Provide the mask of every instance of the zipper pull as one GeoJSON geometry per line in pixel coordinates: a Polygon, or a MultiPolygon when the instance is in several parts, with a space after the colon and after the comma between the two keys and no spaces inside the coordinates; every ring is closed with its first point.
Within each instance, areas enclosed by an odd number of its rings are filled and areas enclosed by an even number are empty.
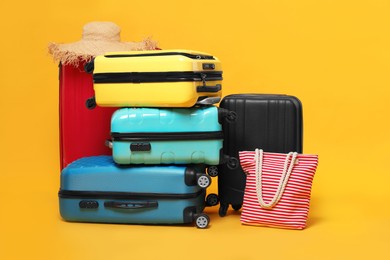
{"type": "Polygon", "coordinates": [[[201,79],[203,83],[203,86],[206,86],[206,79],[207,75],[203,73],[200,73],[201,79]]]}

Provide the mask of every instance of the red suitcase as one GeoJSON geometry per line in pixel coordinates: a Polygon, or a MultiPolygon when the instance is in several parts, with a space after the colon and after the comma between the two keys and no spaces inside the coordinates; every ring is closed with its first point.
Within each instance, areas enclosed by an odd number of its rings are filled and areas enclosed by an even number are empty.
{"type": "Polygon", "coordinates": [[[87,109],[86,102],[90,97],[94,96],[93,82],[92,75],[88,74],[84,71],[85,62],[90,60],[97,55],[101,55],[107,52],[120,51],[143,50],[150,50],[157,49],[157,43],[148,38],[140,42],[120,42],[120,27],[114,23],[110,22],[90,22],[83,26],[82,40],[75,42],[62,44],[54,43],[50,43],[48,47],[50,53],[56,61],[60,61],[59,70],[59,82],[60,142],[61,170],[73,161],[82,157],[98,155],[108,155],[112,152],[105,145],[105,140],[110,137],[110,122],[111,116],[115,108],[103,108],[99,107],[92,110],[87,109]]]}
{"type": "Polygon", "coordinates": [[[110,122],[112,113],[115,111],[115,108],[107,108],[97,107],[91,110],[87,109],[85,104],[87,99],[94,95],[92,75],[88,74],[84,71],[84,67],[85,63],[80,62],[78,66],[68,65],[59,65],[59,103],[60,139],[60,164],[62,169],[73,161],[82,157],[98,155],[111,155],[111,150],[105,144],[105,140],[110,138],[110,122]]]}

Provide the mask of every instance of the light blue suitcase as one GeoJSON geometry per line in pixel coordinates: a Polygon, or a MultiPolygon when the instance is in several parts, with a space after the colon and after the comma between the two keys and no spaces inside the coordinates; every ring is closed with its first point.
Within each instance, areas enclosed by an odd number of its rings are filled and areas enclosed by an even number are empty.
{"type": "Polygon", "coordinates": [[[206,228],[209,223],[209,217],[203,212],[204,206],[215,206],[218,202],[215,194],[209,194],[205,200],[205,190],[197,185],[197,181],[204,173],[198,173],[199,169],[182,166],[145,166],[121,167],[114,163],[111,156],[93,156],[79,159],[68,165],[61,173],[61,184],[59,195],[60,214],[66,221],[87,222],[120,223],[147,224],[164,224],[195,223],[200,228],[206,228]]]}
{"type": "Polygon", "coordinates": [[[119,164],[195,164],[218,165],[227,162],[229,158],[222,154],[223,136],[221,124],[223,119],[229,122],[235,120],[235,115],[226,110],[212,106],[208,107],[163,109],[153,108],[123,108],[118,110],[113,114],[111,122],[111,135],[112,141],[109,143],[112,148],[114,161],[119,164]]]}

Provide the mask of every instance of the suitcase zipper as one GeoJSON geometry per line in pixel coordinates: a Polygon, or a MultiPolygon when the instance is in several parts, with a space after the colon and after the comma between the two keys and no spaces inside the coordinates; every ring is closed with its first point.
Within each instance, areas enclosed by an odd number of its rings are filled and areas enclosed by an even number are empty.
{"type": "Polygon", "coordinates": [[[222,80],[222,71],[202,72],[187,72],[129,72],[107,73],[97,73],[93,75],[94,83],[142,83],[165,82],[189,82],[198,81],[203,82],[204,85],[206,81],[218,81],[222,80]]]}
{"type": "Polygon", "coordinates": [[[109,58],[119,58],[134,57],[138,57],[157,56],[168,56],[179,55],[187,57],[193,59],[212,60],[216,60],[215,59],[213,56],[209,55],[197,54],[193,54],[181,52],[166,52],[164,53],[152,53],[132,54],[108,54],[104,55],[104,57],[109,58]]]}
{"type": "Polygon", "coordinates": [[[70,199],[115,199],[119,200],[140,199],[189,199],[196,198],[206,191],[202,189],[195,193],[182,194],[166,193],[144,193],[122,192],[98,191],[86,191],[64,190],[61,189],[58,194],[59,198],[70,199]]]}
{"type": "Polygon", "coordinates": [[[216,140],[223,139],[223,131],[211,131],[209,132],[156,132],[142,133],[144,132],[138,133],[123,133],[113,132],[111,133],[112,141],[184,141],[207,140],[216,140]]]}

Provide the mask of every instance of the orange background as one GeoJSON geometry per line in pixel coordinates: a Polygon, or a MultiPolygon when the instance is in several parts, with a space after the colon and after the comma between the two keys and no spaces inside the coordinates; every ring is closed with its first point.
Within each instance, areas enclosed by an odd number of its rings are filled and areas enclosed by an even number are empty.
{"type": "MultiPolygon", "coordinates": [[[[0,132],[2,146],[0,160],[0,259],[162,259],[264,259],[386,259],[390,257],[388,248],[390,227],[389,190],[390,177],[388,163],[389,133],[390,3],[383,0],[361,1],[323,1],[293,0],[263,1],[247,0],[236,2],[200,0],[186,3],[178,0],[156,1],[37,1],[26,2],[2,1],[0,5],[1,56],[0,69],[0,132]],[[66,223],[61,219],[58,210],[59,167],[58,104],[58,66],[47,53],[47,43],[52,42],[72,42],[80,39],[82,26],[88,21],[114,21],[122,27],[122,41],[139,41],[148,36],[158,41],[162,49],[177,48],[199,50],[213,54],[222,61],[224,73],[223,94],[251,92],[262,93],[283,93],[298,96],[303,103],[304,115],[304,152],[320,154],[320,164],[314,181],[308,229],[301,231],[242,226],[239,220],[239,214],[229,211],[227,217],[221,218],[217,215],[218,206],[205,211],[211,216],[210,228],[202,230],[187,226],[156,226],[66,223]]],[[[217,190],[215,181],[210,191],[217,190]]]]}

